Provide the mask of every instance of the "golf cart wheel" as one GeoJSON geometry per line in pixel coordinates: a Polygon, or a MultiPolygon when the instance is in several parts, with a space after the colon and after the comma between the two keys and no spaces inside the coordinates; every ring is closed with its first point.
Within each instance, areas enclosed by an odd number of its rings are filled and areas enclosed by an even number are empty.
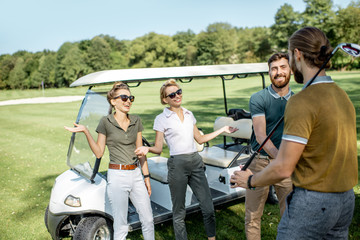
{"type": "Polygon", "coordinates": [[[74,240],[109,240],[113,239],[113,235],[112,224],[111,222],[101,217],[94,216],[92,217],[86,217],[81,220],[78,225],[76,229],[75,233],[73,237],[74,240]]]}
{"type": "Polygon", "coordinates": [[[44,219],[45,225],[48,231],[49,231],[48,224],[48,220],[47,222],[48,219],[49,205],[48,205],[45,211],[44,219]]]}

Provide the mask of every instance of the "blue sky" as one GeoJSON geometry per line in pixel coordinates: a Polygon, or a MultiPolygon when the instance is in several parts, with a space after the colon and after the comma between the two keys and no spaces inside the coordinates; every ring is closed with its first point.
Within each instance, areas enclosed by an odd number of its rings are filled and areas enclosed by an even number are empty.
{"type": "MultiPolygon", "coordinates": [[[[181,0],[101,0],[15,0],[7,1],[1,0],[0,5],[0,54],[12,54],[19,50],[35,52],[46,49],[57,51],[62,44],[67,41],[74,42],[92,38],[97,35],[101,34],[113,36],[119,40],[126,39],[131,40],[151,32],[155,32],[159,34],[173,35],[180,31],[186,31],[190,29],[196,33],[204,31],[208,25],[217,22],[225,22],[237,27],[271,26],[274,22],[275,12],[285,3],[292,5],[295,11],[302,12],[305,8],[304,0],[181,0]]],[[[333,0],[335,6],[346,7],[352,0],[333,0]]]]}

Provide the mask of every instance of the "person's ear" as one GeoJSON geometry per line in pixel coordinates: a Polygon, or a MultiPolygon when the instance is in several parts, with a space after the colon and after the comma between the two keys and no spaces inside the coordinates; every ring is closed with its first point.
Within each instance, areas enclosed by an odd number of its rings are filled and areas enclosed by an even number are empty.
{"type": "Polygon", "coordinates": [[[111,99],[110,102],[113,107],[115,106],[115,99],[111,99]]]}
{"type": "Polygon", "coordinates": [[[168,104],[167,98],[164,98],[162,99],[164,103],[168,104]]]}
{"type": "Polygon", "coordinates": [[[294,51],[294,58],[298,61],[300,61],[300,59],[302,55],[302,53],[299,49],[295,48],[294,51]]]}

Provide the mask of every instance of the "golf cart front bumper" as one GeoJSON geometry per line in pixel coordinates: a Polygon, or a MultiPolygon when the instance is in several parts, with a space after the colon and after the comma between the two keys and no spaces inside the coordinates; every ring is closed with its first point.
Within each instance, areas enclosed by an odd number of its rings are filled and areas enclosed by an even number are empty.
{"type": "Polygon", "coordinates": [[[67,215],[56,215],[49,211],[45,214],[47,214],[47,217],[45,218],[47,222],[46,223],[47,229],[50,234],[52,238],[52,239],[56,240],[60,239],[59,236],[60,231],[61,227],[65,221],[68,217],[67,215]]]}

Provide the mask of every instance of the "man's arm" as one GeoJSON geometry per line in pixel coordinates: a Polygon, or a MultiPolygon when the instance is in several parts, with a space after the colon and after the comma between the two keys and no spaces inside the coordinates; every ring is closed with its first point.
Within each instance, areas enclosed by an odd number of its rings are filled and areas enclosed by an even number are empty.
{"type": "MultiPolygon", "coordinates": [[[[300,143],[284,140],[282,140],[278,154],[276,158],[264,169],[262,171],[255,174],[253,176],[250,183],[252,187],[264,186],[271,185],[291,176],[302,153],[306,145],[300,143]]],[[[233,187],[242,187],[247,188],[249,183],[247,183],[249,176],[253,174],[248,168],[246,171],[235,171],[231,177],[230,182],[235,183],[233,187]]]]}
{"type": "MultiPolygon", "coordinates": [[[[252,118],[253,125],[254,131],[256,137],[256,141],[261,145],[266,138],[267,137],[266,132],[266,120],[265,116],[261,115],[263,116],[257,116],[252,118]]],[[[269,139],[266,143],[263,148],[268,155],[272,158],[274,158],[277,156],[278,150],[275,146],[270,139],[269,139]]]]}

